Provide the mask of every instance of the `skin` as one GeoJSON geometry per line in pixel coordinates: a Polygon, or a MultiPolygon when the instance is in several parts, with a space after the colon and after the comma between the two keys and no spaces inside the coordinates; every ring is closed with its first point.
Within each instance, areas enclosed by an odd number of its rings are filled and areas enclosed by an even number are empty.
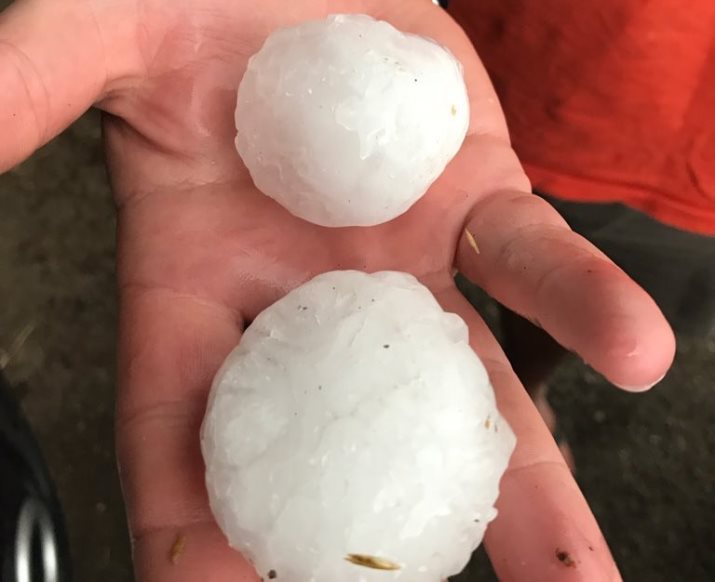
{"type": "Polygon", "coordinates": [[[117,421],[118,455],[132,536],[137,579],[144,582],[210,580],[214,582],[257,581],[250,565],[227,545],[210,512],[205,491],[198,433],[212,376],[251,318],[286,292],[319,272],[336,269],[399,270],[413,273],[429,286],[445,309],[459,313],[469,323],[472,345],[489,369],[501,409],[518,436],[518,445],[502,484],[498,518],[490,525],[485,544],[502,581],[596,581],[621,579],[600,530],[550,434],[487,327],[457,291],[450,277],[456,267],[504,304],[540,324],[559,342],[578,353],[613,383],[643,390],[663,376],[674,357],[674,337],[656,305],[639,287],[591,245],[571,231],[551,207],[529,192],[529,184],[510,145],[502,113],[488,78],[467,38],[450,18],[427,0],[359,0],[238,2],[230,0],[26,0],[13,6],[0,17],[0,172],[20,162],[94,104],[104,110],[108,164],[118,210],[118,280],[121,312],[119,346],[120,370],[117,421]],[[426,34],[448,46],[463,63],[471,98],[471,128],[462,150],[428,194],[404,216],[376,228],[323,229],[297,220],[255,189],[234,148],[232,120],[236,88],[248,59],[271,29],[330,12],[363,12],[391,21],[401,29],[426,34]],[[463,232],[472,233],[478,252],[463,232]]]}

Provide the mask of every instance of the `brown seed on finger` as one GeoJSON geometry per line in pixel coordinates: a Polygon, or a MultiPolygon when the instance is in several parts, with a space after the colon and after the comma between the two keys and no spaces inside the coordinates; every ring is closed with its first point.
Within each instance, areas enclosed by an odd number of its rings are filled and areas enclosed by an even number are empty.
{"type": "Polygon", "coordinates": [[[170,558],[171,562],[175,565],[179,562],[180,558],[183,553],[186,543],[186,536],[183,534],[179,534],[171,548],[170,553],[170,558]]]}
{"type": "Polygon", "coordinates": [[[474,235],[467,229],[466,228],[464,232],[467,240],[470,246],[472,247],[476,254],[480,254],[480,250],[476,242],[474,235]]]}

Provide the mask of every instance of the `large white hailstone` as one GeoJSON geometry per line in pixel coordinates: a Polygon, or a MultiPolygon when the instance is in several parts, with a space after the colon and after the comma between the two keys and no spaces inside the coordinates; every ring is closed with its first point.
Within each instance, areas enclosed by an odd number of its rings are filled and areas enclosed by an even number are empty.
{"type": "Polygon", "coordinates": [[[364,15],[338,15],[275,31],[250,61],[239,88],[236,114],[237,148],[257,187],[300,218],[326,227],[368,226],[386,222],[402,214],[425,193],[462,146],[469,122],[469,102],[460,64],[447,49],[426,38],[400,32],[391,25],[364,15]]]}
{"type": "Polygon", "coordinates": [[[487,373],[468,343],[468,328],[459,316],[444,312],[430,292],[412,276],[391,271],[370,275],[349,270],[322,274],[287,295],[258,316],[216,376],[202,430],[202,447],[207,469],[206,479],[213,513],[232,546],[249,558],[262,578],[294,582],[439,582],[462,570],[496,513],[494,506],[500,481],[516,439],[497,409],[487,373]]]}

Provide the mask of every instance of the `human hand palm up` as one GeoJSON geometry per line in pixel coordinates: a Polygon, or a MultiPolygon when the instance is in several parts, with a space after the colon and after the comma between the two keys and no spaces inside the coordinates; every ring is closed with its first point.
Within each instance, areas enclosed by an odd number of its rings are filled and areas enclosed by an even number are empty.
{"type": "Polygon", "coordinates": [[[501,410],[517,434],[518,444],[501,486],[498,518],[489,527],[485,543],[497,572],[503,580],[614,580],[619,576],[599,529],[549,433],[484,323],[456,290],[451,275],[456,267],[503,303],[540,324],[614,382],[624,386],[647,386],[663,375],[673,356],[673,336],[653,302],[602,254],[572,232],[546,203],[534,196],[511,147],[496,96],[467,38],[448,16],[426,0],[363,0],[244,3],[227,0],[52,1],[31,0],[14,5],[0,20],[0,171],[9,168],[56,134],[94,102],[104,110],[109,169],[119,213],[118,279],[120,290],[120,391],[118,399],[118,455],[134,544],[137,579],[149,581],[257,581],[249,564],[229,547],[212,519],[205,491],[198,435],[211,378],[247,323],[287,291],[319,273],[337,269],[410,271],[428,285],[445,309],[459,313],[469,324],[471,342],[490,372],[501,410]],[[421,201],[397,220],[372,228],[325,229],[298,220],[257,191],[233,147],[235,92],[248,58],[275,27],[325,15],[329,12],[364,12],[391,22],[401,29],[427,35],[450,47],[464,67],[473,111],[469,134],[459,155],[421,201]],[[171,548],[178,537],[185,540],[178,565],[171,560],[171,548]],[[564,564],[555,554],[566,550],[575,564],[564,564]],[[474,235],[479,251],[470,244],[464,228],[474,235]]]}

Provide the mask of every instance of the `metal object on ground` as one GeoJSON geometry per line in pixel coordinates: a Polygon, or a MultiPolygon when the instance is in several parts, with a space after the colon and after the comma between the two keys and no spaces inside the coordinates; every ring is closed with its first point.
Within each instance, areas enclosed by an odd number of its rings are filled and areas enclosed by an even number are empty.
{"type": "Polygon", "coordinates": [[[0,582],[67,582],[71,581],[68,546],[63,517],[57,496],[40,450],[29,426],[25,420],[4,379],[0,373],[0,582]]]}

